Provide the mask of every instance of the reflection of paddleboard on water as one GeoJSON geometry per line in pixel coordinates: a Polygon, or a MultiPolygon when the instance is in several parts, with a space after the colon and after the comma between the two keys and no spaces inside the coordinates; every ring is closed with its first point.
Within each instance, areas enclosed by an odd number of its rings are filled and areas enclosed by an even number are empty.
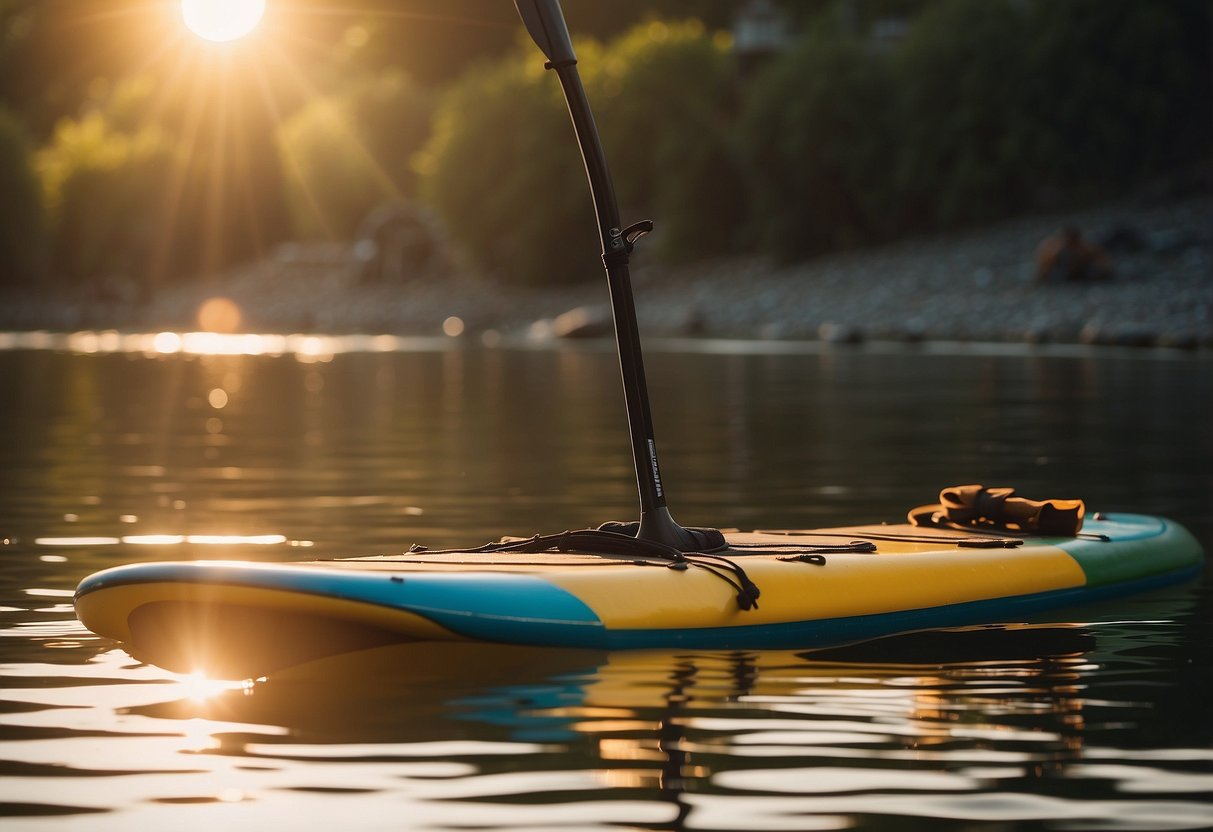
{"type": "Polygon", "coordinates": [[[389,645],[333,655],[287,668],[258,681],[208,695],[136,706],[127,712],[153,718],[187,720],[201,717],[219,722],[282,726],[322,742],[336,737],[343,743],[425,742],[450,740],[450,719],[470,720],[482,723],[525,721],[532,728],[552,721],[550,716],[526,720],[525,711],[583,704],[585,686],[608,661],[608,653],[592,650],[526,647],[468,642],[415,642],[389,645]],[[512,709],[524,715],[504,719],[499,716],[512,709]]]}
{"type": "Polygon", "coordinates": [[[1090,652],[1098,642],[1094,630],[1080,625],[1025,625],[951,629],[889,637],[872,642],[818,651],[602,651],[489,644],[423,642],[391,645],[336,655],[291,667],[253,684],[204,696],[135,706],[127,712],[160,719],[206,718],[225,723],[278,725],[313,738],[339,738],[341,742],[421,742],[449,738],[448,719],[501,726],[511,740],[569,739],[588,718],[650,718],[670,710],[733,708],[743,697],[797,697],[817,685],[830,686],[884,675],[938,677],[1011,663],[1018,674],[1045,673],[1058,662],[1090,652]]]}
{"type": "Polygon", "coordinates": [[[749,533],[682,527],[671,517],[659,467],[629,273],[629,255],[653,223],[622,224],[603,150],[576,66],[574,50],[557,0],[515,0],[523,21],[561,83],[584,161],[596,212],[613,315],[640,503],[640,521],[551,535],[508,539],[472,549],[437,551],[416,548],[400,555],[291,564],[181,562],[126,565],[87,577],[76,592],[76,612],[89,629],[125,643],[134,655],[175,670],[208,669],[220,675],[254,676],[331,655],[405,642],[476,642],[591,649],[646,648],[758,649],[816,647],[929,628],[1018,620],[1033,612],[1142,590],[1195,575],[1204,556],[1192,535],[1168,520],[1129,514],[1097,515],[1084,523],[1085,507],[1077,500],[1024,500],[1008,490],[965,486],[944,490],[939,504],[910,512],[910,524],[749,533]]]}
{"type": "MultiPolygon", "coordinates": [[[[418,789],[426,802],[464,799],[491,804],[490,812],[562,805],[560,818],[528,816],[517,826],[568,828],[599,799],[586,789],[608,788],[615,803],[666,801],[674,806],[664,823],[616,819],[621,825],[672,829],[704,827],[678,821],[702,810],[722,829],[720,809],[703,805],[740,784],[745,791],[744,813],[789,793],[833,801],[841,791],[862,803],[873,780],[893,790],[926,787],[933,807],[954,796],[954,783],[930,790],[941,769],[998,772],[997,788],[1041,780],[1043,767],[1081,764],[1086,743],[1107,746],[1108,709],[1124,706],[1110,689],[1124,685],[1127,668],[1133,684],[1168,683],[1165,673],[1138,675],[1135,643],[1119,658],[1098,625],[1027,625],[938,631],[885,638],[874,656],[866,644],[822,652],[649,650],[597,651],[436,642],[394,645],[320,659],[210,696],[184,695],[181,685],[162,686],[177,699],[123,709],[123,713],[152,720],[158,731],[195,730],[190,744],[281,783],[292,775],[312,787],[340,793],[381,790],[398,803],[397,789],[418,789]]],[[[811,811],[784,814],[785,823],[731,822],[727,829],[804,828],[811,811]]],[[[972,796],[988,808],[988,789],[972,796]]],[[[1144,624],[1130,641],[1150,631],[1144,624]]],[[[978,790],[976,775],[965,790],[978,790]]]]}

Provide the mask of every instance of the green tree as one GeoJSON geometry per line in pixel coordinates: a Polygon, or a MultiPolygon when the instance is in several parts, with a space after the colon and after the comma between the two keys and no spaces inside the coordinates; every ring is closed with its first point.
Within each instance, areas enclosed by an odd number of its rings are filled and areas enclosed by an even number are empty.
{"type": "Polygon", "coordinates": [[[310,237],[350,238],[363,218],[380,202],[415,195],[416,179],[412,158],[421,148],[431,132],[432,96],[397,71],[386,71],[376,76],[357,79],[337,94],[313,98],[279,128],[279,143],[295,232],[310,237]]]}
{"type": "Polygon", "coordinates": [[[759,247],[781,258],[792,259],[885,236],[889,209],[893,138],[889,117],[893,95],[885,60],[866,51],[858,41],[823,22],[793,50],[752,81],[740,130],[742,142],[748,148],[759,176],[754,183],[754,220],[759,247]]]}
{"type": "Polygon", "coordinates": [[[595,221],[584,178],[584,170],[559,89],[528,48],[525,59],[519,55],[471,70],[446,93],[436,112],[433,135],[419,159],[424,199],[434,208],[450,230],[484,267],[518,283],[574,282],[599,273],[595,221]]]}
{"type": "Polygon", "coordinates": [[[1202,0],[1143,3],[1132,0],[1071,0],[1061,3],[1038,0],[1031,5],[1027,54],[1030,115],[1041,125],[1032,159],[1038,177],[1052,188],[1090,198],[1104,196],[1194,160],[1209,157],[1213,141],[1213,95],[1210,90],[1210,33],[1213,29],[1213,7],[1202,0]]]}
{"type": "Polygon", "coordinates": [[[31,146],[23,125],[10,113],[0,107],[0,193],[5,194],[0,204],[0,283],[18,284],[31,282],[41,276],[45,263],[45,218],[39,183],[32,166],[31,146]]]}
{"type": "Polygon", "coordinates": [[[1026,208],[1032,172],[1031,145],[1039,140],[1040,122],[1030,100],[1026,56],[1029,45],[1026,14],[1012,0],[945,0],[929,7],[914,23],[908,38],[895,55],[897,88],[895,176],[903,225],[911,229],[931,229],[992,220],[1026,208]]]}
{"type": "Polygon", "coordinates": [[[735,249],[746,208],[746,157],[737,151],[734,140],[737,103],[736,72],[725,37],[714,35],[699,21],[668,22],[655,20],[634,27],[584,64],[590,92],[600,116],[600,129],[625,212],[650,215],[657,221],[659,252],[666,260],[688,260],[735,249]]]}
{"type": "Polygon", "coordinates": [[[142,277],[146,273],[159,229],[160,205],[157,200],[159,185],[171,173],[172,159],[165,136],[152,127],[133,134],[115,131],[101,112],[94,112],[77,119],[61,120],[49,145],[39,152],[37,164],[44,190],[50,221],[54,268],[57,274],[75,283],[102,276],[142,277]]]}
{"type": "MultiPolygon", "coordinates": [[[[473,69],[442,98],[430,143],[420,157],[424,175],[422,192],[454,233],[482,263],[514,280],[549,283],[600,276],[599,245],[582,163],[556,77],[542,71],[539,56],[528,45],[522,55],[473,69]]],[[[605,47],[592,41],[578,43],[579,67],[596,115],[626,221],[651,216],[658,226],[659,255],[680,261],[733,250],[746,203],[743,172],[745,159],[733,142],[736,101],[735,76],[725,40],[710,33],[702,23],[651,21],[634,28],[605,47]]]]}
{"type": "Polygon", "coordinates": [[[283,233],[285,212],[272,136],[253,96],[201,95],[183,103],[155,79],[132,77],[115,84],[94,84],[95,94],[79,117],[60,119],[50,140],[38,153],[38,170],[44,187],[51,224],[53,266],[59,274],[76,282],[114,274],[141,282],[146,293],[154,291],[161,283],[212,274],[233,262],[263,253],[283,233]]]}

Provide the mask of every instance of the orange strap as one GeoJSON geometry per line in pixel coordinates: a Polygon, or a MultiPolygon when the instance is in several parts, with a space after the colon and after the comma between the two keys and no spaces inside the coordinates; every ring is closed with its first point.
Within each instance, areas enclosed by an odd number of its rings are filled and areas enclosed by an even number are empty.
{"type": "Polygon", "coordinates": [[[1082,527],[1085,508],[1083,500],[1051,499],[1037,501],[1015,496],[1014,489],[1005,487],[987,488],[981,485],[961,485],[943,489],[940,494],[940,503],[913,508],[908,515],[909,522],[918,526],[1007,530],[1051,535],[1076,536],[1082,527]]]}

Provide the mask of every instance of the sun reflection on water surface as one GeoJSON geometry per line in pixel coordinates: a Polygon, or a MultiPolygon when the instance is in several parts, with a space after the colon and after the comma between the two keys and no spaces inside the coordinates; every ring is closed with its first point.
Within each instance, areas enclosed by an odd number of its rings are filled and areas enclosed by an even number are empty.
{"type": "Polygon", "coordinates": [[[131,545],[168,546],[185,544],[222,546],[235,545],[263,545],[267,546],[287,544],[296,547],[309,547],[313,545],[313,541],[301,540],[292,540],[281,534],[240,535],[236,534],[143,534],[120,536],[38,537],[34,539],[35,545],[72,547],[77,546],[103,546],[124,544],[131,545]]]}
{"type": "Polygon", "coordinates": [[[150,357],[174,355],[293,356],[300,362],[330,361],[336,355],[351,353],[430,352],[450,350],[452,338],[445,336],[403,336],[384,334],[319,335],[315,334],[227,333],[208,331],[129,333],[108,330],[59,333],[43,331],[21,332],[0,332],[0,351],[19,350],[41,350],[82,354],[140,354],[150,357]]]}

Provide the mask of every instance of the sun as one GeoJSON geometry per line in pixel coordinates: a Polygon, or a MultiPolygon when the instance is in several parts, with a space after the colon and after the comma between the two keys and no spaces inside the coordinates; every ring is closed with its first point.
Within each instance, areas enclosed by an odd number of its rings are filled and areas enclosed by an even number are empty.
{"type": "Polygon", "coordinates": [[[265,0],[181,0],[182,17],[187,28],[195,34],[207,40],[219,42],[235,40],[249,34],[259,23],[265,11],[265,0]]]}

